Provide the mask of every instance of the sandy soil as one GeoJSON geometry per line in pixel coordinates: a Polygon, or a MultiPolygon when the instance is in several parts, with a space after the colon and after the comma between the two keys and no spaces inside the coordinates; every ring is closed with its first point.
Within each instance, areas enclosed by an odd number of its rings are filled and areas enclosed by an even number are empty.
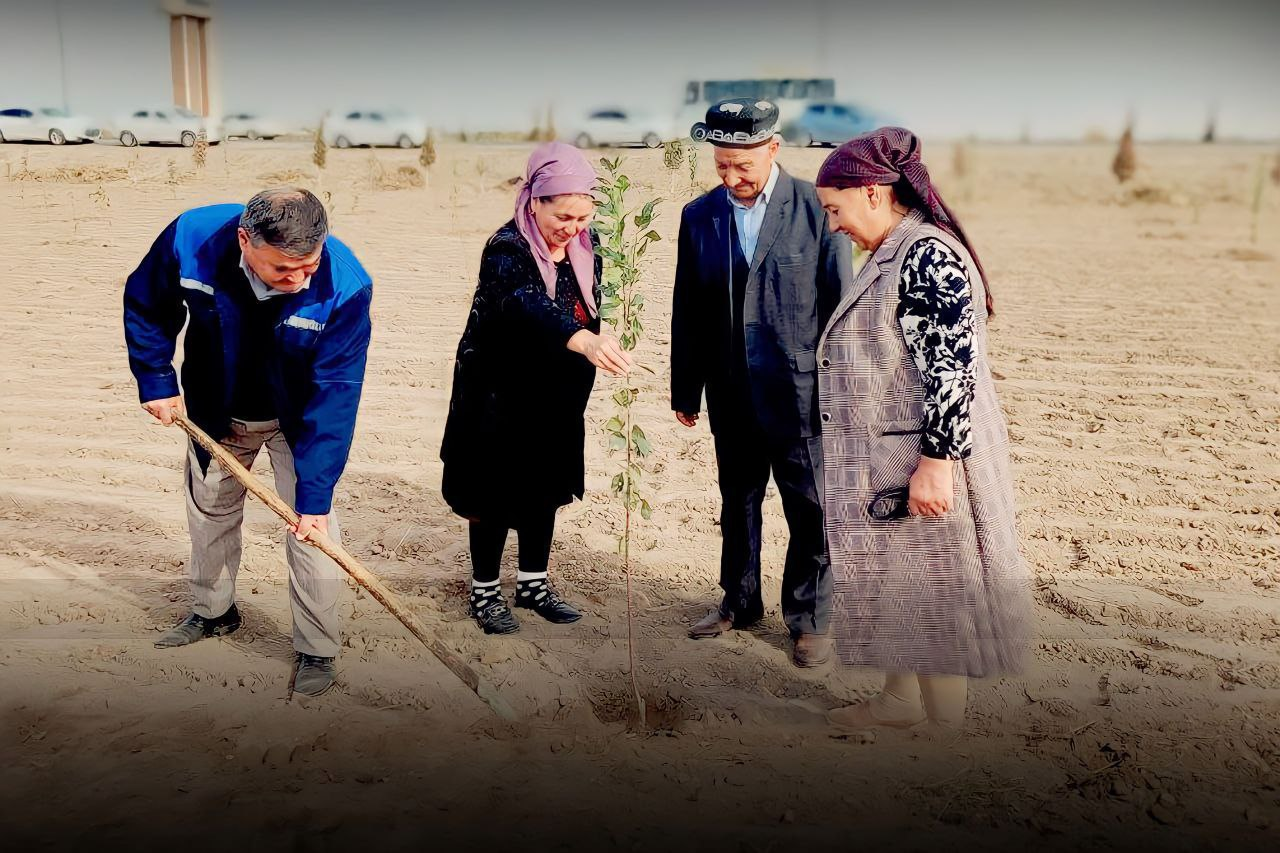
{"type": "MultiPolygon", "coordinates": [[[[513,639],[484,639],[465,615],[465,528],[441,502],[439,448],[453,357],[485,237],[507,218],[526,148],[446,145],[423,188],[399,172],[417,152],[333,151],[319,181],[306,144],[236,143],[216,147],[201,170],[184,149],[0,147],[0,448],[0,815],[8,837],[40,848],[106,843],[146,849],[162,842],[232,840],[248,848],[309,850],[495,843],[585,849],[845,847],[886,838],[899,845],[1106,847],[1152,840],[1170,849],[1262,847],[1280,824],[1280,190],[1268,184],[1254,243],[1250,207],[1263,147],[1140,146],[1141,171],[1126,191],[1116,189],[1107,147],[978,146],[969,151],[970,175],[954,175],[948,146],[934,145],[930,165],[982,249],[999,303],[992,353],[1014,443],[1024,547],[1037,577],[1037,639],[1032,667],[1020,676],[974,685],[969,736],[948,749],[904,732],[835,739],[820,711],[875,691],[875,672],[792,669],[776,606],[761,629],[694,644],[682,629],[716,599],[718,499],[710,434],[678,428],[666,407],[665,353],[674,247],[660,243],[644,280],[650,308],[638,417],[656,446],[646,486],[658,512],[636,532],[637,633],[651,731],[627,731],[625,604],[614,538],[621,518],[605,490],[617,463],[589,438],[587,500],[563,511],[552,563],[561,588],[588,616],[566,630],[528,621],[513,639]],[[376,278],[375,335],[359,432],[338,500],[349,545],[528,718],[523,727],[502,726],[367,595],[346,594],[340,688],[319,700],[288,699],[289,619],[279,526],[262,506],[250,507],[239,595],[247,626],[235,636],[169,652],[151,641],[188,609],[180,433],[154,425],[138,408],[121,335],[121,282],[168,220],[191,205],[235,200],[285,179],[329,193],[335,232],[352,245],[376,278]]],[[[667,196],[657,228],[671,239],[690,183],[663,171],[660,151],[622,152],[642,192],[667,196]]],[[[766,507],[767,601],[776,602],[785,533],[777,496],[766,507]]],[[[811,178],[823,152],[784,150],[784,166],[811,178]]],[[[601,379],[588,417],[605,419],[611,381],[601,379]]],[[[700,181],[715,181],[704,151],[700,181]]]]}

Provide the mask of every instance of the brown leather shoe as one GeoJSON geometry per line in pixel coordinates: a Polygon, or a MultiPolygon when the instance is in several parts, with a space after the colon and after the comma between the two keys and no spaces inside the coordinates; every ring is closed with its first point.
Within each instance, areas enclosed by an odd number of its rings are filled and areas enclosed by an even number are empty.
{"type": "Polygon", "coordinates": [[[832,644],[828,637],[818,634],[800,634],[794,639],[792,658],[793,662],[797,667],[806,668],[819,667],[831,658],[832,644]]]}
{"type": "Polygon", "coordinates": [[[716,637],[733,628],[734,624],[731,616],[726,616],[717,608],[710,611],[707,615],[690,627],[688,634],[689,638],[698,639],[711,638],[716,637]]]}

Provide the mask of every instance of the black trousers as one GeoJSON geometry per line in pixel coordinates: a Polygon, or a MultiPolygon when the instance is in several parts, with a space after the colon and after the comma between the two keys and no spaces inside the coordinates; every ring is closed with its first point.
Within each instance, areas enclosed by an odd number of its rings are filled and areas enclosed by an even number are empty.
{"type": "MultiPolygon", "coordinates": [[[[555,509],[542,512],[532,513],[515,527],[518,538],[518,570],[528,573],[546,572],[554,533],[555,509]]],[[[505,522],[483,521],[472,520],[469,526],[470,547],[474,580],[483,583],[499,580],[500,562],[510,528],[505,522]]]]}
{"type": "Polygon", "coordinates": [[[782,440],[770,437],[760,429],[748,402],[731,407],[737,417],[720,417],[715,439],[722,504],[721,524],[723,539],[720,584],[725,593],[720,612],[745,625],[762,617],[764,610],[761,589],[762,504],[771,472],[779,491],[790,535],[783,571],[781,610],[792,637],[802,633],[825,633],[828,627],[832,594],[832,578],[828,559],[818,485],[821,463],[821,446],[817,438],[782,440]]]}

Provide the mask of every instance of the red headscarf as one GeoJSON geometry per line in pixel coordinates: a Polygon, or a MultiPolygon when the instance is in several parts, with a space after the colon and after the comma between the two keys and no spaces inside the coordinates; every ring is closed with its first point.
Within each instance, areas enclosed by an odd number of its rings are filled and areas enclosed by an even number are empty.
{"type": "Polygon", "coordinates": [[[983,265],[958,220],[938,193],[921,158],[921,142],[911,131],[898,127],[883,127],[849,140],[830,155],[819,170],[816,182],[817,187],[840,189],[878,185],[892,185],[900,200],[909,206],[921,208],[927,219],[953,236],[965,246],[983,278],[988,316],[994,312],[994,306],[983,265]]]}

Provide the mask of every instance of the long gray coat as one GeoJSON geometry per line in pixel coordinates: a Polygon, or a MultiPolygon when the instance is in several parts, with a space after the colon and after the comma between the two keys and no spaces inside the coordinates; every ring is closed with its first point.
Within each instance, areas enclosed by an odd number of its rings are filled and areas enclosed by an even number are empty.
{"type": "Polygon", "coordinates": [[[834,577],[833,623],[839,655],[845,664],[926,675],[988,676],[1017,670],[1026,642],[1030,599],[1028,571],[1019,551],[1007,433],[988,364],[984,284],[964,245],[913,212],[895,229],[860,270],[852,287],[834,312],[819,345],[819,401],[825,470],[824,502],[826,533],[834,577]],[[955,507],[944,516],[874,521],[867,511],[875,493],[907,484],[919,461],[924,388],[898,322],[899,283],[907,250],[922,237],[938,237],[965,261],[976,307],[973,359],[976,387],[971,409],[973,449],[969,458],[955,465],[955,507]]]}

